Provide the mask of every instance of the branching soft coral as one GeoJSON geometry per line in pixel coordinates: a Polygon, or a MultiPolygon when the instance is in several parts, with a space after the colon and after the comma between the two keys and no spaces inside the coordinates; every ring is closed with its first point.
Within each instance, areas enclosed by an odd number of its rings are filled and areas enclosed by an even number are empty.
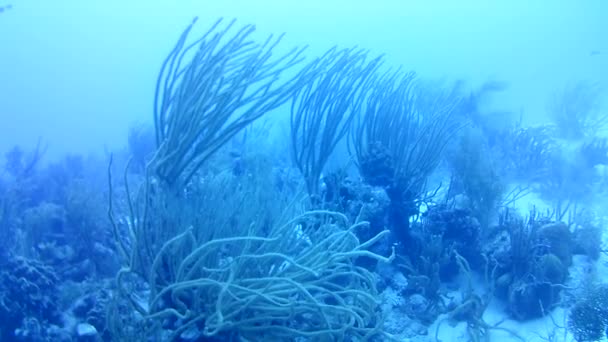
{"type": "MultiPolygon", "coordinates": [[[[379,311],[380,298],[375,285],[375,278],[370,271],[355,264],[356,258],[365,257],[384,262],[392,261],[393,255],[387,258],[368,251],[373,244],[387,235],[385,230],[368,241],[360,242],[354,232],[367,226],[367,222],[350,225],[344,215],[332,212],[314,211],[304,214],[283,225],[274,228],[263,238],[254,228],[250,235],[203,241],[198,241],[190,229],[165,244],[151,266],[151,273],[164,276],[152,277],[150,286],[152,291],[144,316],[146,331],[145,335],[151,336],[166,319],[178,320],[182,323],[172,332],[173,339],[188,330],[202,326],[202,333],[207,336],[219,336],[223,333],[231,332],[248,339],[287,340],[298,336],[342,340],[349,336],[363,340],[371,336],[384,336],[379,311]],[[189,251],[185,257],[175,260],[176,256],[183,255],[184,251],[189,251]]],[[[129,270],[124,269],[118,277],[118,285],[126,289],[129,270]]]]}
{"type": "Polygon", "coordinates": [[[608,112],[602,110],[602,95],[603,89],[596,84],[585,82],[578,82],[567,86],[561,91],[556,93],[548,106],[549,115],[552,118],[559,136],[566,139],[576,139],[593,136],[599,131],[606,129],[608,125],[608,112]]]}

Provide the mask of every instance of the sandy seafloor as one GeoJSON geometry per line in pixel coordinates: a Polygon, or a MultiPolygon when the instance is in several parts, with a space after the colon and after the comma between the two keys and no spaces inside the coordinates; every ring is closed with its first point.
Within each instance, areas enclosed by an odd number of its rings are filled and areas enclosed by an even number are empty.
{"type": "MultiPolygon", "coordinates": [[[[575,341],[571,333],[566,330],[567,325],[568,309],[561,307],[551,310],[549,315],[542,318],[522,322],[510,319],[504,309],[506,303],[494,298],[483,315],[485,322],[491,325],[502,321],[499,326],[515,331],[528,342],[568,342],[575,341]]],[[[589,273],[599,283],[608,283],[608,256],[602,252],[599,261],[591,261],[585,256],[577,255],[573,257],[573,264],[569,270],[569,279],[566,285],[575,288],[579,285],[584,277],[589,277],[589,273]]],[[[444,321],[440,326],[438,337],[441,342],[469,342],[466,330],[466,322],[456,324],[444,321]]],[[[516,201],[515,206],[524,216],[533,207],[542,212],[551,208],[532,193],[516,201]]],[[[608,221],[608,203],[599,203],[591,208],[597,216],[598,223],[604,228],[603,245],[608,247],[608,233],[606,229],[608,221]]],[[[489,341],[493,342],[508,341],[521,341],[507,332],[496,330],[491,330],[489,341]]],[[[435,341],[436,326],[446,315],[441,315],[433,325],[429,327],[427,337],[404,339],[404,341],[435,341]]],[[[477,278],[475,286],[478,294],[483,294],[484,289],[481,281],[477,278]]],[[[608,341],[605,337],[602,341],[608,341]]]]}

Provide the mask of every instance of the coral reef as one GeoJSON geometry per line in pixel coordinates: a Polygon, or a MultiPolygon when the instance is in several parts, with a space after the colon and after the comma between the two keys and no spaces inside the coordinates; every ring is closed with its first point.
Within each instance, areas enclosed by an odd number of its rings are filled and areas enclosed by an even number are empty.
{"type": "MultiPolygon", "coordinates": [[[[61,314],[58,310],[58,291],[59,279],[52,268],[39,262],[21,257],[11,257],[0,264],[0,316],[2,321],[1,338],[5,340],[12,340],[15,336],[35,334],[39,336],[48,336],[50,327],[61,324],[61,314]],[[32,331],[32,325],[37,328],[32,331]]],[[[37,336],[30,336],[33,340],[37,340],[37,336]]]]}
{"type": "Polygon", "coordinates": [[[608,322],[606,285],[589,279],[590,287],[581,286],[580,272],[591,278],[604,261],[601,177],[608,161],[608,140],[596,134],[608,121],[599,107],[599,88],[584,84],[566,90],[549,109],[555,125],[524,126],[521,122],[505,125],[492,113],[485,113],[481,101],[504,88],[501,82],[489,82],[469,93],[464,82],[436,83],[403,68],[384,67],[384,57],[364,48],[331,48],[320,56],[305,56],[306,48],[282,49],[282,35],[258,42],[254,26],[217,21],[200,37],[192,37],[195,19],[181,34],[161,66],[155,87],[153,120],[131,126],[123,150],[109,151],[104,158],[69,155],[47,162],[41,141],[29,152],[17,146],[6,152],[0,179],[0,341],[398,341],[431,338],[450,328],[472,341],[490,340],[496,330],[513,340],[525,340],[512,324],[544,318],[552,320],[555,311],[569,311],[567,324],[558,328],[570,331],[578,342],[604,338],[608,322]],[[275,127],[270,115],[289,103],[289,115],[275,127]]]}
{"type": "Polygon", "coordinates": [[[602,339],[605,335],[606,328],[608,325],[608,312],[607,308],[608,302],[608,288],[605,284],[590,289],[585,298],[581,298],[573,307],[570,313],[568,324],[573,333],[576,340],[580,342],[589,341],[596,341],[602,339]]]}

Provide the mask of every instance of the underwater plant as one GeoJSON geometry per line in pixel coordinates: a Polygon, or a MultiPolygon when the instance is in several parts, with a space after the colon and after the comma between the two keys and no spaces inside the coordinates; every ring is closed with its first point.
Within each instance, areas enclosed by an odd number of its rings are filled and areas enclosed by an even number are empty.
{"type": "Polygon", "coordinates": [[[403,294],[422,296],[428,303],[424,310],[416,314],[415,319],[430,325],[441,314],[446,313],[449,309],[445,301],[445,291],[443,284],[454,281],[458,275],[462,273],[460,258],[469,265],[473,265],[474,269],[480,269],[484,266],[481,251],[481,227],[477,219],[473,217],[471,211],[467,210],[450,208],[445,205],[434,205],[421,215],[421,220],[412,223],[410,230],[412,241],[406,248],[397,248],[396,265],[407,277],[408,283],[403,294]]]}
{"type": "Polygon", "coordinates": [[[608,165],[608,139],[604,138],[593,137],[582,144],[579,148],[580,156],[581,156],[580,161],[590,168],[594,167],[598,165],[608,165]]]}
{"type": "Polygon", "coordinates": [[[41,144],[39,140],[34,150],[27,152],[18,146],[12,147],[5,155],[5,159],[2,172],[0,174],[0,180],[3,184],[0,190],[0,254],[4,256],[23,246],[19,238],[20,233],[19,230],[22,222],[22,215],[27,208],[37,205],[41,202],[40,193],[44,188],[44,184],[37,177],[41,162],[46,150],[41,144]]]}
{"type": "Polygon", "coordinates": [[[597,341],[606,336],[606,328],[608,325],[608,285],[602,284],[589,289],[585,297],[578,300],[572,308],[570,312],[568,323],[569,328],[573,332],[575,340],[578,342],[597,341]]]}
{"type": "Polygon", "coordinates": [[[516,319],[525,320],[544,316],[548,312],[560,301],[560,294],[568,275],[568,268],[572,263],[573,241],[567,224],[553,221],[533,211],[525,218],[520,217],[517,213],[507,210],[501,214],[498,227],[500,232],[495,236],[494,241],[485,247],[489,262],[489,267],[494,270],[491,281],[495,284],[496,295],[507,301],[509,313],[516,319]]]}
{"type": "MultiPolygon", "coordinates": [[[[253,25],[246,25],[237,31],[233,37],[227,37],[235,21],[220,29],[221,20],[217,20],[206,33],[192,43],[186,43],[194,22],[187,27],[163,63],[157,81],[154,102],[154,124],[156,149],[147,167],[144,183],[134,200],[128,202],[128,212],[132,219],[129,223],[133,239],[138,239],[140,234],[144,235],[151,251],[135,251],[140,254],[136,261],[146,268],[151,263],[161,245],[182,232],[185,227],[172,225],[169,220],[162,229],[150,232],[147,226],[151,224],[148,209],[152,203],[160,209],[165,207],[163,201],[178,201],[203,164],[243,129],[270,110],[284,103],[313,76],[305,72],[306,68],[279,85],[276,84],[280,74],[300,63],[303,49],[294,48],[284,55],[272,58],[272,50],[278,45],[282,36],[275,39],[272,35],[261,45],[249,39],[254,30],[253,25]]],[[[115,228],[114,233],[124,258],[129,261],[127,244],[115,228]]],[[[133,196],[125,179],[127,198],[133,196]]]]}
{"type": "Polygon", "coordinates": [[[584,150],[586,145],[583,145],[575,150],[573,157],[563,152],[554,154],[549,161],[549,171],[534,186],[534,190],[539,193],[541,197],[546,199],[554,208],[556,220],[563,220],[571,208],[581,204],[590,203],[594,198],[594,188],[599,180],[598,175],[594,167],[596,165],[590,165],[589,157],[584,150]]]}
{"type": "Polygon", "coordinates": [[[477,219],[484,230],[489,227],[505,195],[506,184],[502,176],[498,173],[496,163],[481,132],[471,126],[463,130],[458,142],[448,149],[447,156],[448,167],[451,171],[451,178],[449,190],[446,199],[451,202],[458,202],[459,207],[470,210],[477,219]]]}
{"type": "MultiPolygon", "coordinates": [[[[445,321],[462,321],[466,322],[466,330],[469,340],[473,342],[484,341],[490,341],[490,333],[493,331],[501,331],[508,334],[512,340],[527,341],[518,332],[512,329],[501,327],[502,320],[494,324],[488,323],[484,317],[484,313],[488,307],[494,294],[494,289],[491,283],[488,292],[478,296],[473,287],[471,267],[466,260],[456,252],[454,252],[454,257],[464,275],[467,279],[467,285],[462,294],[461,300],[453,306],[446,316],[437,322],[435,334],[435,341],[440,342],[442,341],[438,338],[441,325],[445,321]]],[[[493,271],[486,269],[485,274],[486,278],[492,276],[493,271]]],[[[486,281],[491,281],[487,278],[486,281]]]]}
{"type": "Polygon", "coordinates": [[[603,250],[603,242],[604,230],[603,225],[598,222],[596,215],[592,212],[584,210],[577,211],[576,208],[570,212],[571,214],[568,221],[572,231],[574,244],[573,251],[574,254],[580,254],[588,256],[592,260],[598,260],[600,257],[603,250]]]}
{"type": "Polygon", "coordinates": [[[551,161],[558,149],[558,145],[554,138],[551,130],[547,126],[527,127],[522,127],[519,123],[512,127],[495,133],[493,138],[497,142],[490,146],[490,150],[494,157],[494,162],[498,164],[502,176],[509,180],[513,180],[528,184],[538,182],[549,175],[551,171],[551,161]]]}
{"type": "Polygon", "coordinates": [[[220,28],[221,19],[216,22],[205,34],[191,43],[186,42],[196,19],[185,30],[161,67],[157,82],[154,103],[154,125],[157,150],[150,163],[151,171],[162,181],[169,185],[179,188],[187,184],[206,161],[240,131],[268,112],[289,100],[295,92],[303,87],[312,75],[305,69],[279,83],[279,78],[302,61],[304,48],[295,48],[279,56],[273,56],[273,52],[280,42],[283,35],[276,38],[271,36],[261,45],[249,39],[255,29],[254,25],[245,25],[233,35],[228,36],[235,21],[230,22],[225,28],[220,28]]]}
{"type": "Polygon", "coordinates": [[[548,104],[548,113],[554,124],[559,137],[566,139],[577,139],[596,136],[597,133],[605,130],[608,123],[608,112],[602,111],[602,94],[603,90],[599,85],[583,81],[570,84],[560,91],[556,92],[551,100],[548,104]]]}
{"type": "Polygon", "coordinates": [[[295,94],[291,107],[291,138],[292,154],[296,165],[302,174],[306,182],[308,192],[312,199],[319,196],[319,180],[326,164],[331,154],[340,140],[346,135],[354,118],[360,110],[363,101],[371,90],[374,73],[381,63],[381,56],[367,61],[368,50],[353,48],[340,50],[335,47],[326,52],[323,56],[312,62],[310,67],[316,76],[313,80],[295,94]]]}
{"type": "Polygon", "coordinates": [[[41,140],[39,139],[35,147],[32,151],[26,152],[19,146],[13,146],[5,155],[5,161],[4,168],[10,177],[17,180],[20,179],[25,179],[31,177],[39,167],[41,163],[41,161],[45,154],[48,146],[42,144],[41,140]]]}
{"type": "MultiPolygon", "coordinates": [[[[358,229],[365,229],[365,223],[350,225],[344,215],[328,212],[308,212],[283,225],[274,227],[263,236],[257,227],[248,235],[198,241],[190,229],[166,243],[155,260],[151,272],[157,275],[150,278],[151,293],[146,312],[142,312],[147,336],[153,336],[162,322],[168,319],[181,321],[171,334],[170,341],[201,324],[201,334],[208,337],[235,334],[244,338],[290,339],[295,337],[332,338],[382,336],[381,321],[375,315],[378,304],[378,295],[375,291],[374,278],[365,268],[353,266],[353,261],[360,257],[368,257],[385,262],[392,260],[370,252],[368,248],[389,232],[384,232],[365,242],[360,242],[353,233],[358,229]]],[[[126,286],[126,273],[118,276],[119,286],[126,286]]]]}
{"type": "Polygon", "coordinates": [[[185,43],[192,24],[187,28],[163,65],[158,80],[154,114],[157,148],[139,190],[131,192],[127,166],[124,183],[124,202],[114,199],[111,161],[108,169],[109,187],[109,216],[118,248],[125,264],[117,276],[116,302],[112,305],[107,324],[116,340],[147,339],[179,340],[185,336],[226,339],[232,338],[281,340],[303,337],[324,339],[365,338],[384,335],[378,313],[379,297],[372,273],[354,262],[361,257],[389,263],[394,256],[385,257],[370,251],[370,247],[389,233],[385,230],[362,242],[354,233],[368,226],[365,222],[351,222],[343,214],[325,211],[302,212],[296,204],[289,204],[272,181],[265,163],[255,164],[245,172],[228,171],[215,173],[202,167],[236,135],[260,116],[279,105],[327,69],[324,58],[312,63],[279,87],[274,84],[280,74],[300,61],[301,49],[296,49],[274,61],[270,60],[271,51],[278,42],[270,39],[262,46],[246,39],[254,27],[247,25],[231,39],[223,40],[232,24],[218,32],[219,22],[193,44],[185,43]],[[200,48],[188,62],[184,57],[196,44],[200,48]],[[115,212],[125,213],[126,220],[116,219],[115,212]],[[150,291],[142,294],[141,287],[150,291]]]}
{"type": "Polygon", "coordinates": [[[350,148],[362,176],[369,184],[385,188],[391,200],[393,222],[398,222],[401,227],[394,227],[394,233],[407,241],[409,218],[418,213],[418,204],[423,198],[427,179],[439,164],[443,150],[462,125],[457,116],[461,109],[462,98],[457,87],[439,87],[433,90],[416,81],[414,73],[397,70],[389,70],[377,79],[367,99],[362,113],[355,118],[350,135],[350,148]]]}
{"type": "Polygon", "coordinates": [[[479,222],[471,210],[465,209],[450,208],[445,205],[436,205],[428,208],[426,212],[421,215],[421,229],[415,233],[421,234],[421,241],[427,241],[432,240],[432,237],[440,237],[442,252],[446,258],[440,266],[440,275],[442,281],[451,281],[455,275],[459,272],[459,268],[453,253],[456,252],[470,264],[474,270],[481,268],[483,259],[481,253],[482,234],[484,227],[479,222]]]}
{"type": "Polygon", "coordinates": [[[131,159],[131,170],[138,174],[144,174],[146,166],[152,157],[156,148],[155,141],[155,133],[153,127],[142,123],[135,123],[130,126],[128,134],[128,146],[131,159]]]}

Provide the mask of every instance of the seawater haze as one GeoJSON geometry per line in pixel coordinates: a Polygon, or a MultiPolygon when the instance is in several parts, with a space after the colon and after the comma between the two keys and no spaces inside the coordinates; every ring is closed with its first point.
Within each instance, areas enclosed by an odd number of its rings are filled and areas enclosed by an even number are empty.
{"type": "Polygon", "coordinates": [[[386,55],[386,64],[412,70],[427,78],[463,79],[474,85],[490,79],[504,81],[510,85],[493,104],[503,109],[523,112],[531,122],[542,120],[547,99],[551,93],[572,81],[585,80],[607,84],[608,75],[608,3],[598,0],[576,1],[438,1],[320,1],[145,1],[3,0],[0,4],[5,9],[0,15],[0,152],[16,145],[32,148],[40,137],[49,146],[49,155],[96,152],[123,146],[129,124],[135,121],[151,121],[152,99],[157,72],[163,59],[182,30],[195,16],[199,17],[198,30],[204,30],[219,17],[255,24],[261,38],[269,33],[286,33],[282,48],[306,44],[311,45],[306,55],[315,56],[334,44],[345,46],[358,45],[386,55]]]}

